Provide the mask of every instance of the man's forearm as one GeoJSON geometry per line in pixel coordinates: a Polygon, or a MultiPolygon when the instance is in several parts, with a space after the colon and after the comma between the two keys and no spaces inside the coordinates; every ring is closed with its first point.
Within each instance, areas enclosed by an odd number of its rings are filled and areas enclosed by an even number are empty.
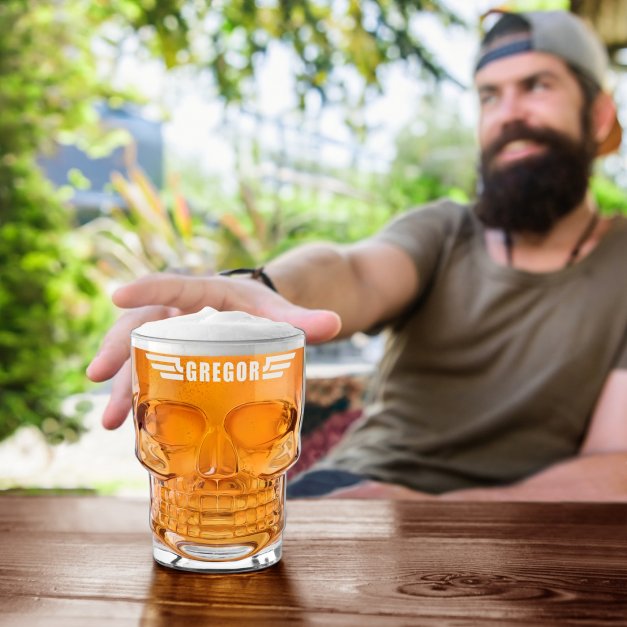
{"type": "Polygon", "coordinates": [[[419,278],[415,260],[401,247],[373,238],[345,246],[324,243],[302,246],[292,250],[266,265],[266,271],[274,282],[280,294],[289,301],[301,307],[332,310],[340,316],[342,323],[341,335],[345,337],[357,331],[363,331],[395,318],[414,302],[419,290],[419,278]]]}
{"type": "Polygon", "coordinates": [[[449,492],[438,497],[444,500],[490,501],[583,501],[627,502],[627,452],[621,452],[579,456],[554,465],[520,482],[509,486],[490,488],[474,488],[449,492]]]}
{"type": "Polygon", "coordinates": [[[429,499],[475,501],[542,501],[551,502],[568,501],[627,502],[627,452],[622,453],[604,453],[576,457],[554,465],[520,482],[508,486],[487,488],[474,488],[452,491],[434,497],[399,485],[371,482],[367,482],[337,493],[338,498],[382,498],[396,500],[422,500],[429,499]]]}
{"type": "Polygon", "coordinates": [[[308,308],[324,308],[338,310],[342,305],[342,293],[349,297],[354,281],[351,268],[341,247],[326,243],[317,243],[298,247],[280,256],[266,265],[266,269],[281,294],[291,302],[308,308]]]}
{"type": "Polygon", "coordinates": [[[359,311],[360,288],[349,262],[341,247],[330,244],[310,244],[290,251],[268,264],[266,268],[281,295],[291,302],[301,306],[316,309],[327,309],[337,312],[342,320],[342,330],[340,336],[345,337],[358,330],[363,323],[353,312],[359,311]]]}

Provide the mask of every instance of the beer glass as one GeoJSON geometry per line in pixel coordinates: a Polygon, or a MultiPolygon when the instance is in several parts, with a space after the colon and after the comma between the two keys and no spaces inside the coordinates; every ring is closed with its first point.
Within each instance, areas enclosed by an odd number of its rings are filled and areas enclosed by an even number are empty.
{"type": "Polygon", "coordinates": [[[253,571],[270,566],[281,559],[282,534],[285,524],[285,473],[295,462],[299,453],[304,381],[304,332],[284,324],[290,330],[279,337],[238,340],[174,340],[144,335],[141,328],[132,332],[133,406],[137,457],[150,474],[150,523],[153,535],[153,556],[158,563],[176,569],[199,572],[234,572],[253,571]]]}

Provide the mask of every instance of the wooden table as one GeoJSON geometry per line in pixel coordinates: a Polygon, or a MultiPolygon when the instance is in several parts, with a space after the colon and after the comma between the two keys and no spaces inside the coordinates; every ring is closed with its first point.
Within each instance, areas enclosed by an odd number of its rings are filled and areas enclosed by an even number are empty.
{"type": "Polygon", "coordinates": [[[431,625],[627,625],[627,504],[529,504],[356,501],[323,500],[290,502],[282,563],[255,574],[216,575],[179,573],[158,566],[152,561],[146,502],[93,497],[24,497],[0,496],[0,626],[44,626],[139,625],[143,626],[250,625],[392,626],[431,625]]]}

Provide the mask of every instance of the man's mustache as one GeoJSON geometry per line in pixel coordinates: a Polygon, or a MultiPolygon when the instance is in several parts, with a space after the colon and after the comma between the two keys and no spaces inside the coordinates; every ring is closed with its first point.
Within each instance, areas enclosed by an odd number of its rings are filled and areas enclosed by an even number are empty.
{"type": "Polygon", "coordinates": [[[538,144],[544,144],[550,147],[563,145],[564,139],[564,135],[557,131],[547,128],[540,127],[536,128],[531,127],[521,122],[516,122],[508,125],[499,136],[484,149],[482,153],[482,160],[484,164],[489,165],[497,154],[509,143],[522,140],[531,141],[538,144]]]}

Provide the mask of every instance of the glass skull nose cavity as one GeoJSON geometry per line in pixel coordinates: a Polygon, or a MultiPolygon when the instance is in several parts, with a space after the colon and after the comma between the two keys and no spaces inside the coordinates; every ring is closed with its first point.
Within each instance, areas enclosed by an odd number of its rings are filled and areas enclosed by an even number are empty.
{"type": "Polygon", "coordinates": [[[294,432],[298,416],[297,408],[290,403],[280,400],[250,402],[235,407],[222,419],[215,417],[209,418],[200,408],[184,403],[161,399],[152,399],[140,403],[137,408],[137,444],[136,453],[139,460],[150,472],[164,479],[194,474],[216,479],[233,477],[240,472],[256,477],[271,477],[283,472],[296,460],[298,449],[298,439],[294,432]]]}

